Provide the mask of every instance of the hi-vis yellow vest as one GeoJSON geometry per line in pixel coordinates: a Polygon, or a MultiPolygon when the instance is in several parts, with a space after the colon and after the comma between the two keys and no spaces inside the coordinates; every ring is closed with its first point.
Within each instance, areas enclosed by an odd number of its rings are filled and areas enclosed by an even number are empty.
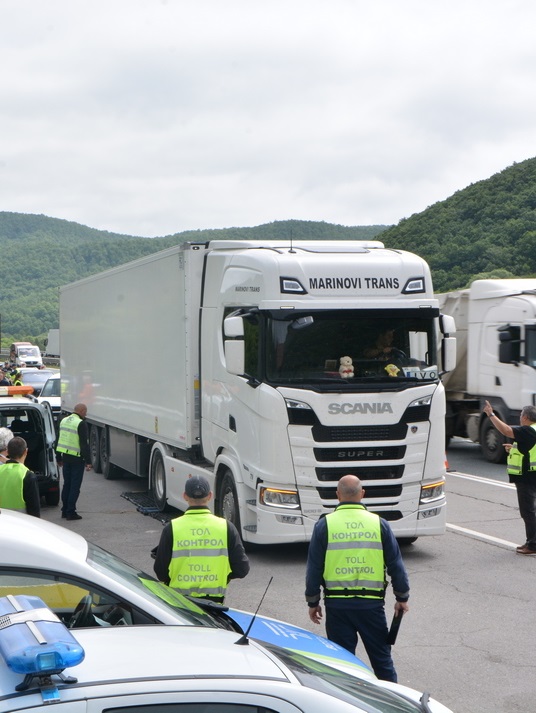
{"type": "Polygon", "coordinates": [[[17,510],[22,512],[26,512],[26,505],[23,495],[23,482],[28,469],[23,463],[6,463],[0,467],[0,507],[3,508],[17,510]]]}
{"type": "Polygon", "coordinates": [[[367,511],[364,506],[356,503],[339,505],[335,511],[326,516],[328,540],[324,569],[324,591],[326,599],[337,597],[384,598],[386,584],[380,520],[378,516],[367,511]]]}
{"type": "Polygon", "coordinates": [[[64,453],[80,457],[81,454],[80,443],[78,432],[78,426],[81,420],[80,415],[73,413],[61,421],[57,449],[58,452],[64,453]]]}
{"type": "MultiPolygon", "coordinates": [[[[514,442],[507,456],[507,473],[511,475],[522,475],[522,467],[524,455],[517,449],[517,443],[514,442]]],[[[529,471],[536,471],[536,444],[529,452],[529,471]]],[[[536,430],[536,424],[531,424],[530,427],[536,430]]]]}
{"type": "Polygon", "coordinates": [[[227,588],[228,576],[231,571],[228,554],[228,539],[227,520],[212,514],[208,508],[189,509],[182,516],[172,520],[172,534],[173,538],[172,555],[169,567],[170,582],[169,586],[184,594],[196,597],[207,598],[222,602],[227,588]]]}

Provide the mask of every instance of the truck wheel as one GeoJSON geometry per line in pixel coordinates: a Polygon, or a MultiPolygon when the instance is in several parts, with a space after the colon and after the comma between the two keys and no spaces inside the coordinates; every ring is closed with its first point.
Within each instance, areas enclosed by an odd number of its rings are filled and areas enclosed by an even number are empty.
{"type": "Polygon", "coordinates": [[[99,442],[100,444],[99,452],[100,456],[101,469],[105,479],[111,480],[116,479],[120,476],[120,470],[110,462],[108,433],[106,427],[101,430],[99,442]]]}
{"type": "Polygon", "coordinates": [[[92,468],[95,473],[101,473],[100,443],[100,438],[99,427],[92,425],[94,426],[90,426],[89,439],[89,445],[91,462],[92,468]]]}
{"type": "Polygon", "coordinates": [[[156,505],[162,513],[168,509],[167,503],[166,490],[166,480],[164,460],[162,454],[159,450],[155,450],[151,459],[150,470],[150,490],[156,505]]]}
{"type": "Polygon", "coordinates": [[[56,490],[45,493],[44,496],[45,502],[47,506],[54,507],[59,504],[60,495],[59,486],[57,490],[56,490]]]}
{"type": "Polygon", "coordinates": [[[502,463],[506,462],[506,452],[503,445],[506,441],[505,437],[495,429],[489,419],[485,418],[482,423],[480,434],[480,442],[482,453],[486,460],[493,463],[502,463]]]}
{"type": "Polygon", "coordinates": [[[241,537],[241,528],[238,501],[236,489],[232,473],[226,469],[220,488],[219,505],[219,514],[234,525],[241,537]]]}

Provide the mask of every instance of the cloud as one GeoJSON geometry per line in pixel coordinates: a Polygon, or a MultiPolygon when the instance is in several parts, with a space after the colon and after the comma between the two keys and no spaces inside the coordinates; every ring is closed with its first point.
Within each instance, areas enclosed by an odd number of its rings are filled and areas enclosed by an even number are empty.
{"type": "Polygon", "coordinates": [[[422,0],[381,0],[283,1],[221,0],[92,0],[1,0],[0,5],[0,59],[5,70],[0,81],[0,210],[50,215],[117,232],[155,236],[190,229],[253,225],[291,217],[353,225],[392,223],[536,153],[535,53],[532,31],[536,10],[531,2],[456,0],[442,6],[422,0]]]}

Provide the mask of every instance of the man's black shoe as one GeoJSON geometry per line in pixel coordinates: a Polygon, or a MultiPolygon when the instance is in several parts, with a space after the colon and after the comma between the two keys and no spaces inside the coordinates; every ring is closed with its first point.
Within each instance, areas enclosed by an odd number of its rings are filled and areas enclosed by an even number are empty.
{"type": "Polygon", "coordinates": [[[70,515],[66,516],[66,519],[69,521],[80,520],[83,518],[77,513],[72,514],[74,515],[70,515]]]}
{"type": "Polygon", "coordinates": [[[61,518],[65,518],[67,517],[66,513],[62,512],[61,514],[61,518]]]}

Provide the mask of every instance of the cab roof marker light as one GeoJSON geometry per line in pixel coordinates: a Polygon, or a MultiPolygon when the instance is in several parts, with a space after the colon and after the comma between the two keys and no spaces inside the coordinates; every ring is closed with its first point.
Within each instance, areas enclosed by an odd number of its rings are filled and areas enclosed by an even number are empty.
{"type": "Polygon", "coordinates": [[[307,294],[307,292],[300,282],[300,281],[295,278],[285,277],[280,277],[280,290],[282,294],[307,294]]]}
{"type": "Polygon", "coordinates": [[[425,281],[424,277],[415,277],[407,280],[406,284],[402,290],[402,294],[416,294],[425,292],[425,281]]]}

